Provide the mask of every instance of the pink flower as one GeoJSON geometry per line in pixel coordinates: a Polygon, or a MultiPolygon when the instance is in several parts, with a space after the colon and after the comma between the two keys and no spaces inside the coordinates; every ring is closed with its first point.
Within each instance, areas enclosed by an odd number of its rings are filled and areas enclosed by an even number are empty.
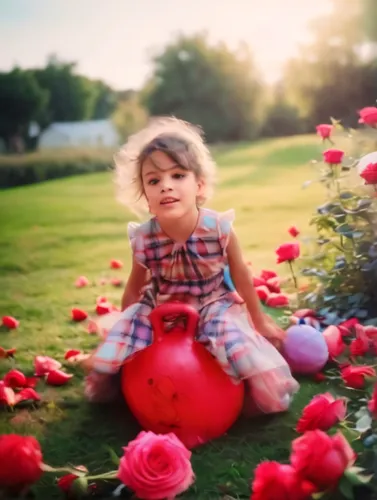
{"type": "Polygon", "coordinates": [[[51,358],[47,356],[36,356],[34,360],[34,364],[35,374],[37,376],[42,376],[50,372],[51,371],[56,370],[61,368],[61,363],[52,358],[51,358]]]}
{"type": "Polygon", "coordinates": [[[142,432],[124,448],[124,455],[121,459],[117,477],[125,484],[134,491],[137,497],[147,500],[173,499],[188,488],[194,482],[194,475],[190,461],[191,453],[174,434],[159,435],[149,432],[142,432]]]}
{"type": "Polygon", "coordinates": [[[368,125],[373,127],[377,125],[377,107],[365,107],[359,111],[360,119],[359,118],[359,123],[364,123],[368,125]]]}
{"type": "Polygon", "coordinates": [[[50,385],[57,386],[65,385],[73,376],[72,374],[68,374],[62,371],[57,369],[58,370],[53,370],[49,372],[46,376],[46,383],[50,385]]]}
{"type": "Polygon", "coordinates": [[[323,139],[331,138],[330,137],[333,130],[333,126],[329,124],[321,124],[316,126],[316,130],[318,135],[323,139]]]}
{"type": "Polygon", "coordinates": [[[277,255],[277,261],[278,265],[280,263],[292,261],[298,258],[300,254],[300,247],[298,243],[287,243],[280,245],[275,251],[277,255]]]}
{"type": "Polygon", "coordinates": [[[329,149],[324,152],[323,153],[323,157],[325,162],[331,165],[336,165],[341,163],[343,159],[344,155],[344,151],[335,149],[329,149]]]}
{"type": "Polygon", "coordinates": [[[335,325],[330,325],[324,330],[323,335],[325,339],[329,352],[329,356],[333,359],[339,356],[345,351],[346,345],[344,344],[340,330],[335,325]]]}
{"type": "Polygon", "coordinates": [[[85,287],[89,285],[90,283],[87,277],[83,276],[81,276],[76,280],[75,285],[78,289],[79,288],[85,287]]]}

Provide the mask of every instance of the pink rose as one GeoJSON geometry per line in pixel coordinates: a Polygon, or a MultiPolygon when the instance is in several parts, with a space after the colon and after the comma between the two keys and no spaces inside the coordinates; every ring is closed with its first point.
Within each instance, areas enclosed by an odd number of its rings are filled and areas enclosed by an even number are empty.
{"type": "Polygon", "coordinates": [[[318,135],[323,139],[325,139],[330,138],[333,128],[333,126],[329,124],[321,124],[316,126],[316,130],[318,135]]]}
{"type": "Polygon", "coordinates": [[[329,356],[334,359],[342,354],[346,348],[346,346],[343,340],[341,332],[338,327],[334,326],[335,325],[330,325],[324,330],[323,335],[327,345],[329,352],[329,356]]]}
{"type": "Polygon", "coordinates": [[[360,119],[359,118],[359,123],[364,123],[373,127],[377,125],[377,107],[365,107],[359,111],[360,119]]]}
{"type": "Polygon", "coordinates": [[[329,393],[325,393],[313,397],[309,404],[304,408],[296,428],[297,432],[302,433],[306,432],[306,431],[319,429],[325,431],[329,429],[342,420],[344,420],[346,413],[346,402],[342,399],[336,399],[329,393]]]}
{"type": "Polygon", "coordinates": [[[137,497],[149,500],[173,499],[188,488],[194,482],[194,475],[190,461],[191,453],[173,433],[162,435],[157,435],[152,432],[142,432],[124,448],[124,455],[121,459],[117,477],[126,485],[133,490],[137,497]]]}
{"type": "Polygon", "coordinates": [[[291,463],[301,477],[311,482],[315,485],[322,491],[336,487],[344,473],[346,469],[353,465],[356,459],[356,455],[347,441],[340,432],[331,437],[321,430],[306,431],[305,434],[292,442],[291,463]]]}
{"type": "Polygon", "coordinates": [[[324,150],[323,155],[324,161],[329,164],[332,165],[340,164],[342,162],[344,155],[344,151],[335,149],[329,149],[325,151],[324,150]]]}
{"type": "Polygon", "coordinates": [[[51,371],[57,370],[61,368],[62,364],[56,360],[47,356],[39,356],[39,355],[35,357],[34,362],[35,375],[38,376],[43,376],[47,374],[51,371]]]}

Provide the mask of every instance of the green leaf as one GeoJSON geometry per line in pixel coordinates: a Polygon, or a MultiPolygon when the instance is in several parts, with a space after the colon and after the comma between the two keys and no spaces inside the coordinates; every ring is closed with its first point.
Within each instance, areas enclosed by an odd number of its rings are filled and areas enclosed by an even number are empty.
{"type": "Polygon", "coordinates": [[[348,469],[345,472],[343,477],[346,477],[349,483],[353,486],[367,485],[371,480],[373,476],[374,475],[362,475],[359,473],[363,471],[363,469],[359,467],[352,467],[348,469]]]}
{"type": "Polygon", "coordinates": [[[110,446],[107,445],[103,448],[109,453],[111,460],[114,465],[118,466],[120,462],[120,459],[115,452],[110,446]]]}
{"type": "Polygon", "coordinates": [[[75,497],[76,498],[82,498],[87,495],[88,491],[88,482],[86,477],[79,477],[72,483],[71,490],[75,497]]]}
{"type": "Polygon", "coordinates": [[[339,490],[344,496],[347,500],[354,500],[353,484],[349,481],[347,476],[344,475],[341,479],[339,483],[339,490]]]}

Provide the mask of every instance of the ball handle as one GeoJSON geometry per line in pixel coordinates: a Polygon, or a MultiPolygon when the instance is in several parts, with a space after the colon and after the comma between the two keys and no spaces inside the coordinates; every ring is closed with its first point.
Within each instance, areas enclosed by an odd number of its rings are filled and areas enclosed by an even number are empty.
{"type": "Polygon", "coordinates": [[[166,333],[165,328],[164,319],[167,316],[187,316],[187,324],[186,329],[183,333],[187,335],[190,335],[194,338],[196,334],[197,327],[199,320],[199,313],[190,305],[178,302],[169,302],[158,306],[152,310],[149,317],[151,322],[154,333],[154,337],[157,341],[166,333]]]}

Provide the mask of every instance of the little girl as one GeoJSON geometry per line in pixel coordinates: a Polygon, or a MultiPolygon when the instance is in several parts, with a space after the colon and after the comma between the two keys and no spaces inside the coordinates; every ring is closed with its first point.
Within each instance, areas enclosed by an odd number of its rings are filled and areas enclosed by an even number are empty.
{"type": "Polygon", "coordinates": [[[122,313],[102,343],[84,363],[89,373],[86,390],[87,396],[93,400],[109,399],[111,392],[110,376],[118,372],[125,360],[138,351],[148,347],[152,342],[153,335],[149,315],[153,308],[168,301],[181,301],[194,307],[201,313],[197,338],[217,360],[225,372],[236,379],[246,381],[246,405],[266,413],[286,411],[298,386],[286,362],[277,349],[285,334],[262,310],[248,268],[244,262],[238,240],[232,228],[234,217],[234,210],[221,213],[201,207],[213,191],[215,165],[199,131],[188,123],[172,118],[161,118],[153,121],[145,129],[131,137],[115,158],[116,174],[122,200],[136,213],[148,212],[153,216],[141,225],[129,223],[128,232],[133,253],[132,269],[122,299],[122,313]],[[224,281],[224,268],[228,266],[238,295],[230,291],[224,281]]]}

